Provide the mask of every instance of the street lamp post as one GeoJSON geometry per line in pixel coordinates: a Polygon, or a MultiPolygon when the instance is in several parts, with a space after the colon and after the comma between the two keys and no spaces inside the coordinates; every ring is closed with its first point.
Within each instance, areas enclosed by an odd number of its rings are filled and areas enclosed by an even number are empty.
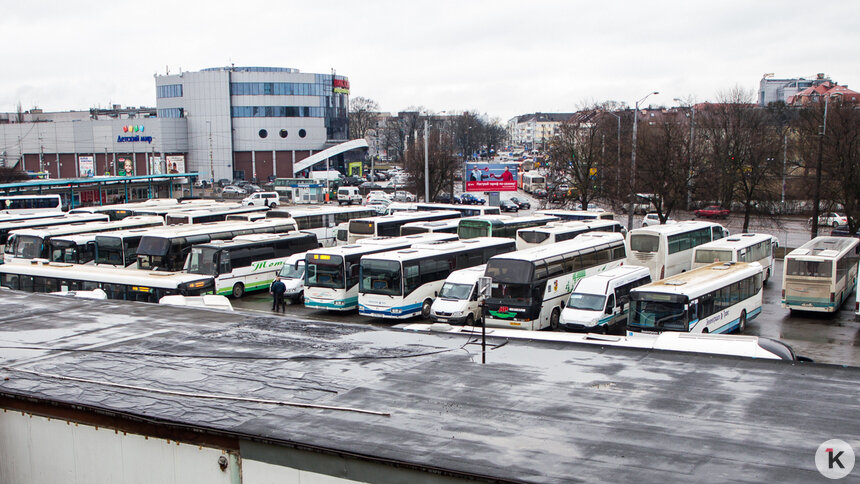
{"type": "Polygon", "coordinates": [[[646,100],[651,95],[660,94],[656,91],[648,94],[635,103],[634,117],[632,139],[631,166],[631,176],[628,212],[628,221],[627,228],[629,232],[633,227],[633,218],[635,194],[636,168],[636,156],[637,140],[639,104],[646,100]]]}

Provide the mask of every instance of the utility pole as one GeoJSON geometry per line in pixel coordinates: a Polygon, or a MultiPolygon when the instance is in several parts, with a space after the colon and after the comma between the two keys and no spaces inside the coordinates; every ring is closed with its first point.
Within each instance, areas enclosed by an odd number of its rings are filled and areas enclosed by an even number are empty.
{"type": "Polygon", "coordinates": [[[648,94],[635,103],[632,139],[631,165],[629,203],[628,212],[628,231],[632,230],[633,226],[633,214],[635,207],[635,202],[636,162],[637,135],[638,127],[638,117],[639,105],[647,99],[651,94],[660,94],[656,91],[648,94]]]}
{"type": "Polygon", "coordinates": [[[424,157],[425,193],[425,203],[430,203],[429,194],[429,156],[428,137],[429,127],[427,118],[425,116],[424,125],[424,157]]]}
{"type": "Polygon", "coordinates": [[[211,122],[207,120],[208,132],[209,150],[210,172],[210,183],[214,186],[214,161],[212,141],[212,135],[211,122]]]}

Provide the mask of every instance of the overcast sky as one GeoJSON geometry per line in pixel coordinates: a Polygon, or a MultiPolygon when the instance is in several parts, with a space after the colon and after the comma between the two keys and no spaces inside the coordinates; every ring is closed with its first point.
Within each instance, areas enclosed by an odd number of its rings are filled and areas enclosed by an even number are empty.
{"type": "Polygon", "coordinates": [[[776,77],[808,77],[822,71],[841,84],[860,89],[858,2],[839,0],[823,3],[792,1],[526,1],[280,1],[115,1],[107,2],[4,2],[0,25],[0,50],[4,63],[0,83],[0,111],[14,111],[19,101],[25,109],[76,110],[115,103],[132,106],[156,106],[153,74],[228,65],[293,67],[311,73],[337,72],[350,78],[352,97],[363,96],[377,101],[384,112],[419,105],[436,112],[471,110],[504,120],[521,113],[572,111],[589,102],[615,100],[632,104],[650,91],[661,91],[645,104],[673,105],[676,97],[707,101],[736,85],[756,91],[763,73],[775,73],[776,77]]]}

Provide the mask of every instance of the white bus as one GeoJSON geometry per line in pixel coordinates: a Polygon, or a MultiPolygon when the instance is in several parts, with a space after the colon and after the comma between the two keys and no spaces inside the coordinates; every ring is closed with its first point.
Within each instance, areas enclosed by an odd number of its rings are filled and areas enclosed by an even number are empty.
{"type": "Polygon", "coordinates": [[[409,248],[367,255],[361,257],[358,303],[360,315],[381,318],[405,319],[417,316],[429,317],[432,304],[448,275],[453,271],[486,264],[492,256],[515,251],[515,241],[508,239],[484,237],[466,240],[416,244],[409,248]]]}
{"type": "Polygon", "coordinates": [[[548,223],[558,221],[558,218],[551,216],[542,216],[538,215],[532,216],[513,217],[504,215],[495,216],[472,217],[461,220],[458,227],[458,234],[461,239],[466,239],[478,237],[502,237],[515,239],[518,230],[527,228],[543,226],[548,223]]]}
{"type": "Polygon", "coordinates": [[[58,218],[64,217],[66,214],[59,212],[38,212],[34,213],[24,212],[14,212],[8,213],[4,212],[0,212],[0,223],[20,222],[23,221],[43,219],[58,218]]]}
{"type": "Polygon", "coordinates": [[[764,269],[764,284],[768,281],[774,269],[774,249],[778,247],[778,242],[776,238],[768,234],[743,233],[707,243],[694,248],[692,263],[693,269],[717,262],[759,262],[764,269]]]}
{"type": "Polygon", "coordinates": [[[217,240],[206,244],[194,245],[188,255],[184,269],[188,273],[213,276],[215,280],[215,294],[231,295],[235,298],[240,298],[247,292],[269,288],[276,274],[291,255],[320,247],[314,234],[301,232],[294,232],[286,234],[255,234],[240,236],[228,241],[217,240]]]}
{"type": "Polygon", "coordinates": [[[492,295],[486,299],[484,320],[487,326],[537,330],[547,327],[558,330],[561,311],[578,280],[623,265],[626,255],[625,243],[622,234],[598,233],[581,234],[572,240],[546,246],[537,247],[494,257],[487,264],[486,276],[492,278],[492,295]]]}
{"type": "Polygon", "coordinates": [[[364,207],[353,207],[307,207],[299,209],[285,208],[274,209],[266,213],[266,218],[274,218],[291,217],[296,223],[299,230],[315,234],[320,244],[324,247],[329,247],[337,245],[337,227],[343,223],[347,223],[353,219],[373,217],[377,216],[375,209],[364,207]]]}
{"type": "Polygon", "coordinates": [[[475,205],[452,204],[434,203],[415,203],[415,208],[419,211],[453,210],[461,213],[461,217],[471,217],[489,215],[501,215],[500,207],[475,205]]]}
{"type": "Polygon", "coordinates": [[[93,265],[85,265],[32,261],[22,261],[0,265],[0,285],[12,289],[38,293],[103,290],[109,299],[137,301],[157,303],[162,296],[171,295],[197,296],[213,293],[214,281],[212,277],[181,273],[157,273],[127,269],[98,267],[93,265]]]}
{"type": "Polygon", "coordinates": [[[229,240],[242,235],[271,233],[282,234],[295,231],[296,227],[293,219],[266,219],[253,222],[219,222],[174,226],[151,229],[140,238],[136,253],[138,269],[174,272],[182,270],[187,256],[193,245],[206,243],[216,240],[229,240]]]}
{"type": "Polygon", "coordinates": [[[156,198],[140,202],[134,202],[122,204],[100,205],[82,207],[78,207],[69,211],[69,213],[98,213],[108,215],[111,220],[120,220],[129,216],[154,215],[164,216],[168,211],[197,209],[222,203],[215,200],[207,200],[197,199],[180,201],[172,198],[156,198]]]}
{"type": "Polygon", "coordinates": [[[456,235],[439,233],[440,234],[420,234],[402,237],[363,239],[356,244],[325,248],[308,251],[305,262],[304,305],[310,308],[344,311],[356,309],[358,305],[359,263],[363,255],[410,247],[414,244],[425,242],[445,240],[456,240],[456,235]]]}
{"type": "Polygon", "coordinates": [[[424,222],[412,222],[404,224],[400,229],[400,235],[402,236],[423,233],[447,233],[456,234],[460,220],[463,219],[446,219],[448,220],[443,220],[424,222]]]}
{"type": "Polygon", "coordinates": [[[109,220],[108,215],[96,214],[75,214],[62,216],[0,222],[0,246],[5,246],[9,236],[12,231],[45,227],[51,227],[84,222],[105,222],[109,220]]]}
{"type": "Polygon", "coordinates": [[[164,226],[164,220],[156,216],[144,216],[140,217],[130,217],[116,221],[73,223],[60,226],[15,230],[9,236],[4,251],[4,259],[7,263],[12,258],[32,259],[37,258],[49,259],[51,250],[49,242],[52,238],[79,234],[86,234],[134,228],[146,228],[164,226]]]}
{"type": "Polygon", "coordinates": [[[165,220],[167,225],[190,224],[194,224],[224,221],[231,215],[239,215],[255,213],[263,213],[270,209],[265,206],[239,206],[216,206],[191,210],[183,210],[166,213],[165,220]]]}
{"type": "Polygon", "coordinates": [[[351,244],[362,238],[385,237],[396,237],[400,236],[400,229],[402,225],[411,222],[440,220],[460,218],[462,213],[455,211],[445,210],[447,211],[428,211],[400,213],[392,215],[354,219],[350,221],[348,241],[351,244]]]}
{"type": "Polygon", "coordinates": [[[62,203],[60,195],[56,194],[45,194],[43,195],[36,194],[32,195],[0,195],[0,213],[38,213],[42,212],[49,213],[62,213],[62,203]]]}
{"type": "Polygon", "coordinates": [[[517,250],[523,250],[528,248],[570,240],[583,233],[598,231],[603,232],[616,232],[626,236],[626,230],[618,221],[598,220],[592,221],[579,221],[551,222],[543,226],[521,229],[517,230],[516,235],[517,250]]]}
{"type": "Polygon", "coordinates": [[[599,212],[579,210],[551,209],[534,212],[538,215],[546,215],[553,216],[565,221],[579,221],[602,220],[614,220],[615,215],[611,212],[599,212]]]}
{"type": "Polygon", "coordinates": [[[674,331],[698,333],[728,333],[733,331],[744,332],[747,322],[760,314],[762,305],[762,266],[756,262],[718,262],[633,289],[630,293],[630,305],[627,324],[628,331],[646,331],[651,332],[674,331]]]}
{"type": "Polygon", "coordinates": [[[829,312],[836,312],[854,289],[857,280],[858,268],[858,254],[860,241],[852,237],[843,237],[821,236],[809,241],[785,256],[783,267],[782,306],[794,310],[829,312]]]}
{"type": "Polygon", "coordinates": [[[541,189],[546,189],[546,178],[543,174],[536,173],[525,172],[521,174],[521,188],[528,193],[532,193],[536,190],[541,189]]]}
{"type": "Polygon", "coordinates": [[[729,235],[727,230],[722,226],[713,222],[691,221],[686,221],[675,224],[649,226],[631,230],[628,234],[629,248],[628,264],[648,267],[651,272],[652,280],[656,281],[692,269],[692,254],[694,249],[699,246],[712,241],[721,239],[729,235]]]}

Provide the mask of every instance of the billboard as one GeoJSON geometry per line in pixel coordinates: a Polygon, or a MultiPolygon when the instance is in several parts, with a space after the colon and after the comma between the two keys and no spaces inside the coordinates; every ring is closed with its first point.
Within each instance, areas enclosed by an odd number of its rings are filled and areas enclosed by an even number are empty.
{"type": "Polygon", "coordinates": [[[79,164],[79,176],[84,177],[93,177],[95,173],[94,156],[78,156],[79,164]]]}
{"type": "Polygon", "coordinates": [[[466,191],[471,192],[475,191],[479,192],[498,191],[517,191],[517,179],[518,175],[516,163],[467,163],[465,176],[466,180],[466,191]]]}
{"type": "Polygon", "coordinates": [[[167,172],[172,174],[175,173],[185,173],[185,159],[184,155],[176,155],[174,156],[166,156],[167,168],[167,172]]]}

